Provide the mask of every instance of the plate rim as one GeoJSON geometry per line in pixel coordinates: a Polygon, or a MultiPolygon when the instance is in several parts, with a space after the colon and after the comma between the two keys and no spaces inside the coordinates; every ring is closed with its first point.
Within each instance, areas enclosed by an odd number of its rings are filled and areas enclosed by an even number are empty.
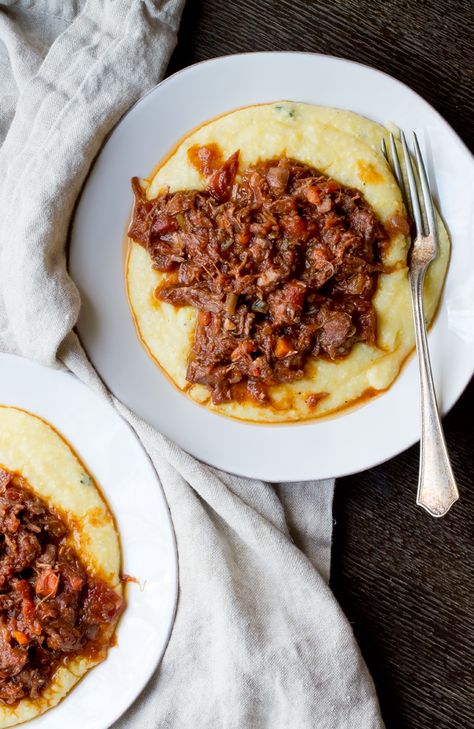
{"type": "MultiPolygon", "coordinates": [[[[419,100],[426,104],[437,117],[449,130],[472,159],[474,164],[474,154],[456,131],[436,108],[423,96],[407,84],[388,73],[368,64],[332,54],[325,54],[317,52],[288,50],[281,51],[272,50],[270,51],[249,51],[238,53],[229,53],[195,62],[176,71],[164,78],[139,97],[122,115],[107,134],[98,150],[89,170],[78,197],[78,201],[87,182],[87,178],[94,166],[98,157],[109,138],[124,119],[148,96],[156,91],[156,89],[190,70],[204,65],[208,65],[228,59],[273,55],[280,55],[317,57],[323,59],[328,59],[334,62],[348,64],[374,72],[388,79],[417,96],[419,100]]],[[[235,110],[230,108],[229,112],[235,110]]]]}

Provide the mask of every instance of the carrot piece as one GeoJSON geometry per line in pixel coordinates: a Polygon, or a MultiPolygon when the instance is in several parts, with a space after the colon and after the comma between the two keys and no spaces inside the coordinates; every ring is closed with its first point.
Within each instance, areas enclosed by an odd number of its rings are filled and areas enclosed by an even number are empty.
{"type": "Polygon", "coordinates": [[[292,349],[292,347],[288,340],[284,337],[279,337],[277,340],[274,352],[276,357],[279,359],[282,359],[286,357],[292,349]]]}
{"type": "Polygon", "coordinates": [[[23,632],[22,631],[14,630],[12,634],[17,643],[23,646],[24,645],[28,644],[29,642],[28,636],[23,632]]]}

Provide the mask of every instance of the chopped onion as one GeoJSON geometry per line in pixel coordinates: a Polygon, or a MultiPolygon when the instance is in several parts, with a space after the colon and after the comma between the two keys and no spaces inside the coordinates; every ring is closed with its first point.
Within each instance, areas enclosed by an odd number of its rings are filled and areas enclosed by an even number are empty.
{"type": "Polygon", "coordinates": [[[237,302],[238,298],[236,294],[232,292],[231,292],[227,294],[225,304],[225,309],[227,313],[227,314],[232,315],[235,313],[236,307],[237,302]]]}
{"type": "Polygon", "coordinates": [[[184,230],[185,228],[185,219],[183,214],[181,213],[177,213],[176,216],[175,216],[181,230],[184,230]]]}

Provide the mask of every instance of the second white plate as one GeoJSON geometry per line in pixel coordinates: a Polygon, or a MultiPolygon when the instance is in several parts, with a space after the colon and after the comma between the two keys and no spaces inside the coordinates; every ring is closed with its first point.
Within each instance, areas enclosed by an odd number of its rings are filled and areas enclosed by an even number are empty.
{"type": "Polygon", "coordinates": [[[93,475],[103,492],[115,517],[120,535],[123,560],[123,572],[137,579],[126,586],[127,608],[117,627],[117,646],[110,649],[107,659],[89,672],[59,705],[27,724],[31,729],[106,729],[126,710],[146,684],[163,654],[173,625],[177,595],[178,573],[175,539],[168,508],[157,476],[146,454],[132,430],[111,406],[70,374],[42,367],[25,359],[9,355],[0,355],[0,404],[18,407],[36,414],[53,425],[69,442],[93,475]]]}

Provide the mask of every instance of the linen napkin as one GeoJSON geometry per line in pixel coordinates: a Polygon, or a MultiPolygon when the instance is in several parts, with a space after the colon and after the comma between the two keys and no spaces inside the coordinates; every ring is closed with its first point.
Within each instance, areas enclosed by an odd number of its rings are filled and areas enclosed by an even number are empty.
{"type": "Polygon", "coordinates": [[[65,247],[73,207],[92,162],[108,132],[132,103],[161,79],[174,46],[183,0],[45,0],[0,2],[0,144],[0,304],[0,350],[26,356],[51,366],[66,366],[85,382],[108,397],[134,428],[150,456],[162,482],[174,522],[179,552],[180,588],[176,620],[163,661],[139,699],[114,726],[118,729],[371,729],[382,728],[375,691],[348,624],[328,587],[332,523],[333,481],[274,485],[238,478],[203,465],[178,448],[111,397],[90,364],[73,331],[80,305],[78,293],[66,270],[65,247]]]}

